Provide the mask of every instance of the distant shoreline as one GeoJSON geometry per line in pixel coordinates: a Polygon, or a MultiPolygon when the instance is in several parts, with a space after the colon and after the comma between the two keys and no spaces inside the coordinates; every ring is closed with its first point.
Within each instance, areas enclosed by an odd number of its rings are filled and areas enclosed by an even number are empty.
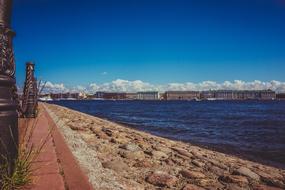
{"type": "Polygon", "coordinates": [[[41,100],[63,100],[61,99],[68,100],[86,99],[101,100],[164,100],[168,101],[172,100],[187,101],[198,101],[207,100],[211,101],[222,100],[268,100],[285,99],[285,93],[278,93],[274,91],[270,90],[212,90],[207,91],[168,91],[164,92],[152,91],[145,91],[133,93],[121,92],[102,92],[98,91],[94,94],[80,93],[53,93],[43,94],[39,96],[41,100]]]}
{"type": "Polygon", "coordinates": [[[249,101],[262,101],[266,102],[273,101],[285,101],[285,99],[278,99],[268,100],[252,99],[248,99],[244,100],[238,99],[234,100],[220,99],[210,100],[202,99],[198,101],[196,100],[147,100],[129,99],[60,99],[48,100],[40,99],[38,100],[44,102],[61,101],[156,101],[173,102],[184,102],[182,101],[188,102],[190,101],[191,102],[210,101],[208,102],[215,101],[234,101],[238,102],[249,101]]]}

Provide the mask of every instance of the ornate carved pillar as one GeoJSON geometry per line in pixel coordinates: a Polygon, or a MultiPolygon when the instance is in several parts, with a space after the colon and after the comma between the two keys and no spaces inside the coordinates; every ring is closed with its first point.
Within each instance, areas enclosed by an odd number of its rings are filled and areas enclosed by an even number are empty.
{"type": "Polygon", "coordinates": [[[36,79],[34,76],[34,72],[35,64],[31,63],[33,62],[29,62],[27,63],[26,64],[26,76],[24,88],[23,97],[22,102],[23,100],[22,106],[23,116],[28,118],[32,118],[36,117],[37,113],[37,104],[38,106],[37,97],[37,84],[36,79]]]}
{"type": "MultiPolygon", "coordinates": [[[[8,160],[9,164],[9,172],[12,172],[14,159],[17,157],[18,135],[18,127],[17,98],[15,74],[15,67],[13,50],[12,45],[12,39],[15,34],[10,28],[11,13],[12,5],[12,0],[0,0],[0,153],[6,156],[8,160]]],[[[4,159],[0,157],[0,163],[4,161],[4,159]]]]}

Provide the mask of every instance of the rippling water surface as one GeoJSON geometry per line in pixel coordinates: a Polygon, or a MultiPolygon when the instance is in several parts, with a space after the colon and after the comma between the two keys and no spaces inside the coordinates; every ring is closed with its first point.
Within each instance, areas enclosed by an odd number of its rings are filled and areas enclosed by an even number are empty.
{"type": "Polygon", "coordinates": [[[174,139],[193,143],[224,152],[239,155],[246,158],[273,165],[283,167],[285,166],[285,101],[203,101],[199,102],[185,101],[97,101],[55,101],[53,103],[96,116],[123,123],[135,128],[149,132],[153,134],[174,139]]]}

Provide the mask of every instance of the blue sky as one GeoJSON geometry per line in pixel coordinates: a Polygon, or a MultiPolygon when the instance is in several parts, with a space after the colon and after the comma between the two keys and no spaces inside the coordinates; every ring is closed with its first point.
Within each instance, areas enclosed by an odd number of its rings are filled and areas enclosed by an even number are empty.
{"type": "Polygon", "coordinates": [[[70,0],[14,0],[13,27],[17,34],[14,40],[14,45],[17,67],[17,79],[19,84],[23,84],[24,76],[25,62],[31,60],[36,62],[37,77],[56,83],[61,83],[72,86],[94,83],[100,84],[118,79],[132,80],[140,80],[154,84],[180,83],[191,82],[197,83],[210,80],[218,82],[238,80],[249,81],[257,80],[266,81],[276,80],[285,82],[285,2],[281,0],[144,0],[82,0],[78,1],[70,0]]]}

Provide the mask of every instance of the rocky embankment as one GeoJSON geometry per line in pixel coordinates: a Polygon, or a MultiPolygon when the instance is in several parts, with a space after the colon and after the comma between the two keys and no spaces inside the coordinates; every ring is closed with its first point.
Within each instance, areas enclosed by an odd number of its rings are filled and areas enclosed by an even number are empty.
{"type": "Polygon", "coordinates": [[[202,190],[205,189],[225,189],[234,190],[241,189],[270,190],[285,189],[285,171],[280,169],[271,167],[245,160],[232,156],[208,150],[186,143],[180,142],[158,137],[142,132],[108,121],[55,105],[45,104],[45,106],[52,117],[57,124],[71,150],[77,159],[81,167],[88,176],[90,181],[95,189],[105,190],[128,189],[145,190],[156,189],[202,190]]]}

